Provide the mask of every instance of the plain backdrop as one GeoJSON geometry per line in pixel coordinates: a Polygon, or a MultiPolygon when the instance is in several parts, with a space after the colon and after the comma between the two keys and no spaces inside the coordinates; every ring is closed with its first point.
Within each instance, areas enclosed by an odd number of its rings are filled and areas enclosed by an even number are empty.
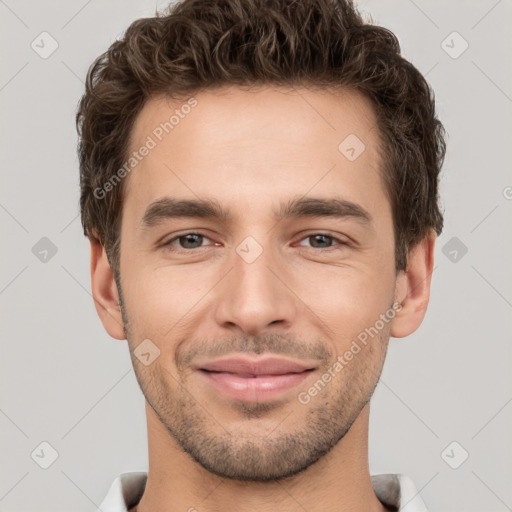
{"type": "MultiPolygon", "coordinates": [[[[82,232],[79,215],[79,179],[74,118],[88,66],[137,18],[151,16],[166,3],[152,0],[49,0],[45,2],[0,0],[0,29],[2,64],[0,71],[1,147],[0,227],[1,231],[0,302],[1,314],[0,393],[0,511],[93,512],[119,473],[148,469],[144,401],[133,372],[126,342],[110,339],[97,317],[90,294],[89,245],[82,232]],[[57,459],[46,469],[41,467],[41,453],[57,459]],[[47,59],[40,55],[54,44],[59,45],[47,59]]],[[[360,0],[360,9],[397,34],[405,56],[425,74],[435,90],[439,114],[449,134],[447,155],[440,184],[446,225],[437,243],[430,307],[422,327],[409,338],[391,340],[382,377],[372,401],[369,452],[371,472],[405,473],[413,479],[430,511],[501,512],[512,508],[512,363],[512,282],[511,261],[512,175],[511,171],[512,117],[511,1],[360,0]]]]}

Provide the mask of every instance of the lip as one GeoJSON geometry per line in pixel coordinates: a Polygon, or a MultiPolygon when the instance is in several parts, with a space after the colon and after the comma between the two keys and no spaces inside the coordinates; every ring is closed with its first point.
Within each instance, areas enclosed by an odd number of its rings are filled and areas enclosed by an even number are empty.
{"type": "Polygon", "coordinates": [[[210,386],[224,394],[238,400],[253,402],[266,401],[276,398],[297,386],[314,372],[315,366],[277,357],[267,357],[255,359],[244,357],[230,357],[204,363],[196,368],[198,372],[210,386]]]}
{"type": "Polygon", "coordinates": [[[279,375],[302,372],[306,370],[314,368],[314,365],[309,365],[291,360],[277,357],[268,357],[253,359],[245,357],[231,357],[227,358],[223,358],[205,363],[200,365],[199,369],[218,372],[223,372],[241,375],[253,375],[257,376],[270,375],[279,375]]]}

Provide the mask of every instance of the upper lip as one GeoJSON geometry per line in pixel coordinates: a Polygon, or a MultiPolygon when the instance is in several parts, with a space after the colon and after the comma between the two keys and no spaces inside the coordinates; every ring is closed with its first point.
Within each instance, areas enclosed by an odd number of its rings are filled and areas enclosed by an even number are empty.
{"type": "Polygon", "coordinates": [[[255,359],[251,359],[246,357],[227,357],[205,363],[198,366],[197,369],[211,371],[245,375],[279,375],[291,373],[299,373],[308,370],[314,369],[314,365],[310,365],[278,357],[267,357],[255,359]]]}

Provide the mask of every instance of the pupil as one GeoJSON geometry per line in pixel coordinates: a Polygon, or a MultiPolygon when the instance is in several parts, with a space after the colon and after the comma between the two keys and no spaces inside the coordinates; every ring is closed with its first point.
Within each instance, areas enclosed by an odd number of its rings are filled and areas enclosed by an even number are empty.
{"type": "Polygon", "coordinates": [[[315,241],[315,244],[318,240],[319,241],[321,246],[322,244],[322,238],[324,242],[327,240],[327,244],[325,245],[329,246],[328,239],[330,238],[326,235],[314,235],[313,237],[315,241]]]}
{"type": "Polygon", "coordinates": [[[187,248],[192,248],[187,244],[191,243],[193,245],[198,242],[197,238],[201,238],[202,236],[203,235],[193,234],[188,234],[181,238],[185,240],[185,242],[184,246],[187,248]]]}

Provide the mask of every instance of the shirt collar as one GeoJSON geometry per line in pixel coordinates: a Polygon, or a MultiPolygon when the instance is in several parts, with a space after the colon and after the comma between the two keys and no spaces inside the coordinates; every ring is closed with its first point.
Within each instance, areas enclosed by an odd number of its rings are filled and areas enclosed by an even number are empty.
{"type": "MultiPolygon", "coordinates": [[[[398,512],[428,512],[412,480],[404,474],[379,473],[371,475],[371,481],[378,499],[387,507],[398,512]]],[[[140,501],[146,485],[147,477],[147,472],[129,472],[122,474],[115,478],[109,489],[107,494],[99,507],[97,512],[126,512],[140,501]]]]}

